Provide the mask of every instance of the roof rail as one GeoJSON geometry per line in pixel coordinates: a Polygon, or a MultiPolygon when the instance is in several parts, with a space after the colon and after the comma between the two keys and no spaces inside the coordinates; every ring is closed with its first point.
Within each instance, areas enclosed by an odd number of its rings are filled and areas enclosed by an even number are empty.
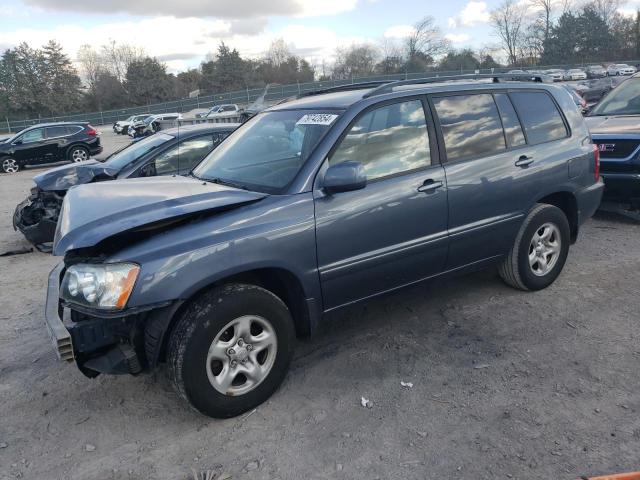
{"type": "Polygon", "coordinates": [[[356,90],[361,89],[373,88],[388,84],[390,80],[381,80],[379,81],[373,81],[347,84],[330,87],[324,89],[320,89],[302,93],[297,95],[296,98],[301,98],[320,94],[344,91],[356,90]]]}
{"type": "Polygon", "coordinates": [[[462,80],[492,79],[494,83],[498,83],[501,79],[508,80],[542,82],[547,83],[551,81],[549,76],[538,74],[516,73],[501,73],[497,74],[468,74],[444,76],[438,76],[423,78],[402,80],[385,83],[366,93],[362,98],[368,98],[374,96],[392,92],[395,87],[407,85],[414,85],[434,83],[438,83],[447,81],[462,80]]]}

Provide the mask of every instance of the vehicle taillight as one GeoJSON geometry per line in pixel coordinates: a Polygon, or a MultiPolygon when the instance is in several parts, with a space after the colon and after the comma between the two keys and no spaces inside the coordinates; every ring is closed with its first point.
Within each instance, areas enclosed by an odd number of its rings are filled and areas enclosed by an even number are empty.
{"type": "Polygon", "coordinates": [[[595,160],[594,171],[595,181],[598,181],[600,177],[600,152],[599,148],[597,144],[593,144],[594,152],[594,162],[595,160]]]}
{"type": "Polygon", "coordinates": [[[93,126],[89,125],[86,128],[86,133],[90,136],[94,136],[98,135],[98,132],[93,126]]]}

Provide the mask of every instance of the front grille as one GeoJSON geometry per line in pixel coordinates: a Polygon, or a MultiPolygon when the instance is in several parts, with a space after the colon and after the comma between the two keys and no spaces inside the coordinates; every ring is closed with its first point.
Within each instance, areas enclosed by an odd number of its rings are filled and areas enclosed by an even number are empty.
{"type": "Polygon", "coordinates": [[[598,139],[593,141],[599,146],[601,158],[625,158],[632,154],[637,149],[640,144],[640,140],[622,139],[598,139]]]}

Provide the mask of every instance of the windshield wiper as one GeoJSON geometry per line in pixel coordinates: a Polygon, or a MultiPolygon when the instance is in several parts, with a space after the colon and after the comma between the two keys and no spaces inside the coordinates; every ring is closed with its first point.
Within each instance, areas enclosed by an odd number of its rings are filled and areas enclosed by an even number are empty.
{"type": "Polygon", "coordinates": [[[194,177],[204,181],[208,182],[240,189],[245,190],[250,190],[249,187],[243,184],[220,178],[199,178],[194,176],[194,177]]]}

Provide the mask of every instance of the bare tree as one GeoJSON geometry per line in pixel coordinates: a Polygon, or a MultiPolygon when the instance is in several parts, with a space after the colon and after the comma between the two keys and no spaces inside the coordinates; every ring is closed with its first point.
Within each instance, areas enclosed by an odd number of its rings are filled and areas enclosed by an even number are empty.
{"type": "Polygon", "coordinates": [[[103,60],[91,45],[86,44],[81,46],[77,53],[77,60],[80,67],[80,71],[90,90],[93,92],[99,77],[100,72],[104,70],[104,65],[103,60]]]}
{"type": "Polygon", "coordinates": [[[126,44],[117,44],[116,40],[112,40],[107,44],[102,46],[101,51],[105,64],[108,69],[119,81],[124,83],[127,71],[129,67],[133,62],[141,60],[145,56],[145,52],[143,48],[126,44]]]}
{"type": "Polygon", "coordinates": [[[532,6],[536,7],[540,9],[540,16],[539,14],[540,21],[543,26],[543,41],[545,41],[549,38],[549,34],[551,29],[553,12],[556,5],[556,0],[532,0],[532,6]]]}
{"type": "Polygon", "coordinates": [[[501,42],[503,49],[507,54],[509,63],[512,65],[516,64],[518,60],[518,53],[524,38],[524,21],[527,10],[526,6],[517,2],[516,0],[506,0],[491,12],[491,19],[492,25],[501,42]]]}
{"type": "Polygon", "coordinates": [[[606,25],[610,27],[614,19],[618,10],[623,3],[623,0],[592,0],[589,5],[593,6],[593,7],[606,25]]]}
{"type": "Polygon", "coordinates": [[[278,67],[286,62],[292,55],[292,54],[288,46],[285,42],[283,38],[279,38],[272,41],[268,50],[265,55],[265,60],[274,66],[278,67]]]}
{"type": "Polygon", "coordinates": [[[346,48],[337,48],[335,56],[336,58],[333,69],[333,75],[334,79],[345,79],[370,75],[374,72],[376,62],[379,57],[379,52],[373,45],[365,44],[351,46],[346,48]]]}
{"type": "Polygon", "coordinates": [[[407,57],[410,59],[418,54],[422,54],[432,58],[438,55],[446,53],[450,48],[450,42],[443,37],[440,30],[435,24],[435,19],[431,16],[426,16],[415,24],[412,32],[406,39],[406,45],[405,43],[407,57]]]}

